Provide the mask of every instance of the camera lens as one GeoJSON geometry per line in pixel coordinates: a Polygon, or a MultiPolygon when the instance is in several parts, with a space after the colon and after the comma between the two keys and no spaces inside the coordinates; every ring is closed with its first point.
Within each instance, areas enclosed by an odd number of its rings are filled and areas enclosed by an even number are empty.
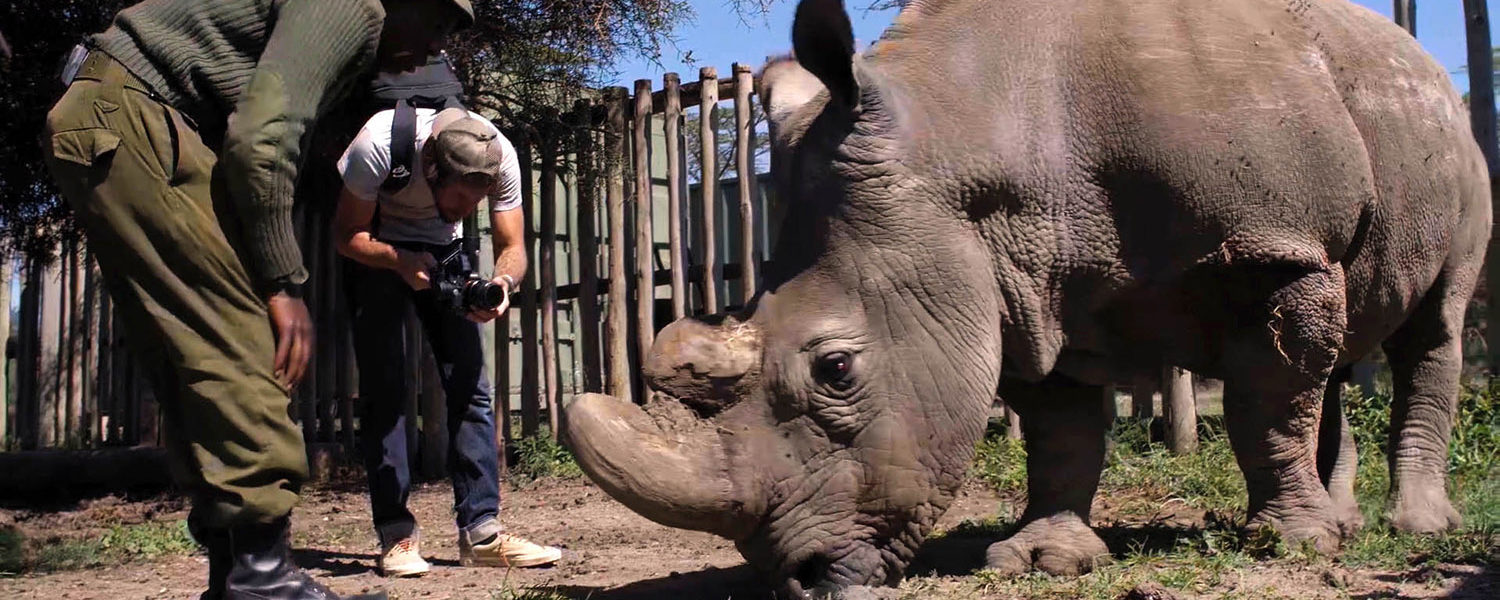
{"type": "Polygon", "coordinates": [[[489,281],[475,281],[470,283],[465,291],[466,303],[474,308],[488,310],[497,307],[504,298],[504,291],[501,286],[489,281]]]}

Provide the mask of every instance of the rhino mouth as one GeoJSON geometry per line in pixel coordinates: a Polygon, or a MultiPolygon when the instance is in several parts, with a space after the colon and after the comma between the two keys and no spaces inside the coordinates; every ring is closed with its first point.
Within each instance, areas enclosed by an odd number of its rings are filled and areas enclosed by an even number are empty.
{"type": "Polygon", "coordinates": [[[855,545],[853,550],[840,554],[826,550],[817,552],[789,566],[787,570],[788,574],[781,585],[781,595],[790,598],[831,598],[843,600],[878,597],[877,588],[893,588],[899,584],[899,570],[889,564],[890,557],[878,548],[867,543],[860,543],[855,545]]]}

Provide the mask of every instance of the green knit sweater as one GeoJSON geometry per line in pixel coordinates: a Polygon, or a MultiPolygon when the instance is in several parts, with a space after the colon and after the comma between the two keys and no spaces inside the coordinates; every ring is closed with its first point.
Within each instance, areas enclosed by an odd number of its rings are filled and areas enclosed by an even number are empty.
{"type": "Polygon", "coordinates": [[[173,105],[199,123],[200,135],[220,153],[220,164],[230,198],[237,209],[250,272],[259,286],[275,281],[302,283],[308,278],[292,225],[293,190],[311,128],[317,117],[344,96],[373,63],[385,15],[380,0],[146,0],[120,12],[109,29],[93,38],[94,45],[119,61],[173,105]]]}

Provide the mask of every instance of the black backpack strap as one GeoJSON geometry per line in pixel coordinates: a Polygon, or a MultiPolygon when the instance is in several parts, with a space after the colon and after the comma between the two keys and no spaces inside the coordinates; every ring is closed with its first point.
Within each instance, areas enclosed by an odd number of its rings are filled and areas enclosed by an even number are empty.
{"type": "Polygon", "coordinates": [[[389,174],[381,186],[381,190],[387,193],[394,193],[403,189],[410,183],[414,161],[416,128],[416,107],[411,98],[396,102],[393,115],[390,146],[391,166],[389,174]]]}
{"type": "Polygon", "coordinates": [[[391,142],[391,169],[386,180],[382,184],[381,189],[389,194],[403,190],[410,182],[413,174],[416,134],[417,108],[427,108],[439,111],[444,109],[463,106],[458,100],[451,96],[440,96],[432,97],[416,95],[396,102],[392,121],[391,142]]]}

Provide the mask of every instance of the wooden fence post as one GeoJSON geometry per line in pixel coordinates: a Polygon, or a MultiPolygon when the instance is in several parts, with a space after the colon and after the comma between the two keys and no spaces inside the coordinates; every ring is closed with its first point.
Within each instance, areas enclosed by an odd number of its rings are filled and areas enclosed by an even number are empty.
{"type": "MultiPolygon", "coordinates": [[[[538,266],[530,266],[522,280],[520,313],[522,341],[521,391],[522,437],[530,437],[538,434],[541,372],[538,368],[537,277],[538,266]]],[[[520,165],[525,226],[524,231],[524,242],[528,256],[536,256],[537,245],[534,221],[538,205],[532,178],[533,161],[532,144],[535,140],[530,131],[522,130],[516,149],[520,165]]]]}
{"type": "Polygon", "coordinates": [[[62,339],[62,377],[67,402],[66,423],[59,440],[60,444],[68,448],[83,447],[87,440],[86,425],[90,421],[86,413],[81,374],[84,368],[82,357],[84,337],[83,318],[83,293],[81,259],[81,250],[78,240],[71,240],[64,243],[65,253],[62,257],[65,286],[62,339]]]}
{"type": "Polygon", "coordinates": [[[1163,370],[1162,380],[1163,412],[1167,422],[1167,436],[1169,449],[1176,454],[1182,455],[1194,452],[1197,447],[1197,417],[1192,374],[1188,371],[1172,366],[1166,366],[1163,370]]]}
{"type": "Polygon", "coordinates": [[[668,73],[663,76],[665,105],[663,114],[667,171],[668,209],[668,224],[673,320],[682,319],[686,314],[687,307],[686,278],[682,239],[682,211],[683,199],[682,184],[681,139],[682,111],[680,89],[680,76],[676,73],[668,73]]]}
{"type": "MultiPolygon", "coordinates": [[[[357,362],[352,341],[352,332],[351,311],[345,309],[349,298],[345,297],[339,307],[337,334],[340,351],[336,386],[339,394],[342,441],[347,452],[352,456],[357,456],[357,439],[355,429],[355,400],[359,395],[359,382],[357,362]]],[[[341,284],[339,288],[342,294],[345,274],[343,260],[338,258],[341,284]]]]}
{"type": "Polygon", "coordinates": [[[1104,385],[1103,396],[1104,415],[1106,426],[1106,431],[1112,428],[1119,416],[1118,406],[1116,399],[1117,386],[1113,384],[1104,385]]]}
{"type": "Polygon", "coordinates": [[[576,170],[578,193],[577,229],[579,238],[577,243],[579,266],[579,294],[575,301],[580,317],[580,338],[579,349],[582,356],[584,392],[603,392],[602,366],[600,360],[598,294],[598,242],[595,227],[597,214],[598,172],[594,164],[593,107],[585,100],[575,105],[576,170]]]}
{"type": "Polygon", "coordinates": [[[94,276],[98,286],[98,303],[96,312],[99,320],[97,331],[98,341],[97,372],[94,385],[101,415],[101,441],[105,444],[115,444],[120,442],[119,411],[113,391],[114,365],[114,323],[112,301],[96,266],[94,270],[94,276]]]}
{"type": "Polygon", "coordinates": [[[23,285],[19,312],[17,355],[17,394],[13,420],[18,448],[22,450],[32,450],[37,448],[40,442],[41,419],[40,412],[40,365],[39,318],[42,274],[39,259],[27,256],[20,258],[23,262],[23,285]]]}
{"type": "Polygon", "coordinates": [[[1160,386],[1157,376],[1139,376],[1134,379],[1132,391],[1132,417],[1139,419],[1149,419],[1155,416],[1154,397],[1160,386]]]}
{"type": "Polygon", "coordinates": [[[82,325],[83,339],[81,385],[88,422],[89,437],[87,443],[90,448],[102,446],[106,438],[103,426],[102,404],[97,383],[100,340],[99,284],[92,252],[81,252],[79,261],[83,285],[83,311],[84,319],[82,325]]]}
{"type": "Polygon", "coordinates": [[[718,267],[716,238],[717,187],[717,153],[718,81],[716,67],[702,67],[700,71],[700,190],[700,213],[702,238],[703,313],[716,314],[720,309],[718,297],[718,267]]]}
{"type": "Polygon", "coordinates": [[[64,395],[61,376],[62,356],[62,319],[65,308],[63,274],[61,268],[62,260],[60,256],[46,263],[41,282],[42,299],[41,306],[41,330],[39,354],[42,427],[39,441],[42,448],[54,448],[65,439],[63,431],[66,423],[66,399],[64,395]]]}
{"type": "Polygon", "coordinates": [[[554,441],[559,437],[558,411],[560,396],[560,379],[558,369],[556,311],[556,268],[555,263],[556,237],[557,153],[556,148],[559,138],[551,129],[557,120],[548,118],[547,129],[538,140],[541,158],[540,173],[540,195],[538,206],[540,213],[539,260],[542,372],[545,393],[544,402],[548,414],[550,435],[554,441]]]}
{"type": "Polygon", "coordinates": [[[1404,29],[1406,29],[1415,39],[1416,35],[1416,0],[1393,0],[1393,20],[1404,29]]]}
{"type": "Polygon", "coordinates": [[[655,254],[652,215],[653,196],[651,182],[649,157],[650,143],[650,125],[652,114],[652,89],[651,80],[642,79],[635,81],[635,108],[633,126],[634,135],[633,158],[635,182],[635,208],[636,308],[638,345],[637,352],[642,361],[648,356],[654,339],[654,262],[655,254]]]}
{"type": "Polygon", "coordinates": [[[495,391],[495,409],[497,425],[498,446],[502,471],[507,469],[507,448],[514,439],[512,430],[511,379],[510,369],[511,351],[510,331],[511,315],[515,310],[516,306],[510,306],[496,321],[494,334],[496,348],[494,357],[496,374],[495,391]]]}
{"type": "Polygon", "coordinates": [[[627,402],[633,402],[633,374],[630,369],[628,332],[627,289],[624,171],[623,167],[627,154],[625,141],[628,92],[624,87],[611,87],[606,92],[607,125],[606,129],[607,165],[607,203],[609,230],[609,280],[607,330],[609,394],[627,402]]]}
{"type": "Polygon", "coordinates": [[[319,221],[323,242],[317,250],[322,280],[319,284],[319,314],[316,323],[318,330],[315,359],[317,363],[316,378],[318,400],[319,440],[325,443],[336,442],[339,407],[339,396],[337,390],[339,361],[345,347],[339,335],[339,321],[346,311],[338,309],[341,295],[338,257],[331,228],[334,210],[325,210],[319,221]]]}
{"type": "MultiPolygon", "coordinates": [[[[309,204],[296,211],[296,226],[303,232],[304,262],[309,276],[305,301],[316,330],[318,319],[318,282],[322,279],[320,265],[315,253],[322,243],[323,239],[321,228],[317,226],[316,206],[309,204]]],[[[317,360],[311,360],[308,365],[304,378],[292,394],[308,460],[312,462],[317,430],[316,392],[317,360]]]]}
{"type": "Polygon", "coordinates": [[[751,128],[751,106],[750,97],[754,83],[750,65],[735,63],[733,69],[735,88],[734,106],[736,123],[736,166],[741,232],[740,265],[741,305],[748,305],[757,288],[755,251],[756,233],[753,193],[754,175],[754,166],[750,156],[754,132],[751,128]]]}
{"type": "MultiPolygon", "coordinates": [[[[11,256],[0,252],[0,350],[9,349],[12,342],[11,329],[11,282],[14,275],[11,256]]],[[[10,360],[0,355],[0,452],[8,450],[12,439],[11,424],[13,420],[13,401],[15,397],[11,392],[10,360]]]]}
{"type": "Polygon", "coordinates": [[[1023,438],[1019,414],[1010,406],[1006,404],[1007,432],[1007,439],[1018,440],[1023,438]]]}
{"type": "MultiPolygon", "coordinates": [[[[1487,5],[1484,0],[1464,0],[1463,5],[1466,27],[1468,75],[1470,86],[1470,113],[1471,129],[1485,157],[1491,184],[1493,206],[1500,206],[1500,190],[1496,187],[1497,174],[1500,170],[1500,149],[1497,145],[1497,123],[1494,88],[1494,64],[1490,25],[1487,5]]],[[[1487,284],[1491,300],[1488,304],[1487,317],[1489,323],[1500,323],[1500,294],[1496,294],[1500,287],[1500,227],[1492,232],[1485,266],[1487,284]]],[[[1500,327],[1490,326],[1487,330],[1488,353],[1492,372],[1500,368],[1500,327]]]]}
{"type": "Polygon", "coordinates": [[[119,414],[111,420],[118,420],[119,442],[131,445],[140,443],[139,428],[138,403],[131,392],[133,388],[132,379],[135,375],[132,367],[131,353],[127,347],[123,322],[120,317],[118,305],[112,303],[111,316],[111,370],[110,393],[115,399],[119,414]]]}
{"type": "MultiPolygon", "coordinates": [[[[420,455],[422,476],[429,479],[435,479],[447,474],[446,459],[450,442],[448,427],[448,412],[446,398],[433,352],[423,342],[415,350],[420,361],[421,447],[420,455]]],[[[422,334],[424,342],[430,337],[422,334]]],[[[415,418],[414,414],[407,418],[415,418]]]]}

